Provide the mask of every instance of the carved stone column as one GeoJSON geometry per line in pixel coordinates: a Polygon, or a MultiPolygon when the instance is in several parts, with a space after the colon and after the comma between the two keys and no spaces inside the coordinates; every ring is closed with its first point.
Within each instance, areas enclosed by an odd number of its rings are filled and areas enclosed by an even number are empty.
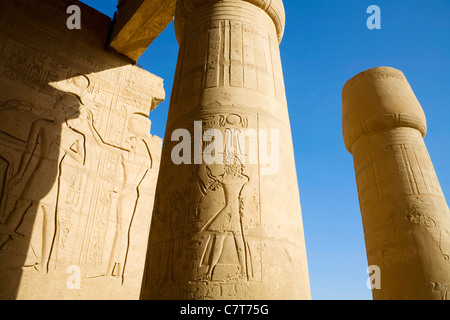
{"type": "Polygon", "coordinates": [[[162,79],[106,51],[104,47],[111,21],[109,17],[81,3],[82,30],[67,29],[67,6],[74,2],[46,0],[19,0],[15,1],[0,1],[0,282],[0,300],[108,300],[139,299],[151,218],[148,206],[153,205],[163,139],[150,135],[151,123],[148,116],[165,97],[162,79]]]}
{"type": "Polygon", "coordinates": [[[171,101],[148,250],[147,261],[141,299],[310,299],[310,292],[300,202],[279,48],[283,33],[285,18],[282,1],[249,0],[209,1],[179,0],[177,6],[175,24],[180,50],[171,101]],[[182,164],[176,165],[174,159],[180,154],[185,158],[182,164]],[[188,148],[180,151],[180,143],[190,143],[188,148]]]}
{"type": "Polygon", "coordinates": [[[348,151],[353,154],[369,265],[374,265],[380,267],[381,277],[380,289],[373,289],[373,299],[446,299],[450,284],[450,213],[429,155],[423,139],[426,133],[426,119],[423,111],[403,73],[395,69],[382,67],[366,71],[349,80],[343,90],[343,127],[345,143],[348,151]]]}

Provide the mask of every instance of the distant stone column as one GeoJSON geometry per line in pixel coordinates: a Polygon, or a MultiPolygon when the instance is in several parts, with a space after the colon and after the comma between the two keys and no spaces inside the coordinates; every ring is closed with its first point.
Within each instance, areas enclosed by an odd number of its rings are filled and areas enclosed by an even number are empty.
{"type": "Polygon", "coordinates": [[[175,25],[180,51],[171,100],[152,224],[141,299],[310,299],[309,281],[298,187],[279,48],[284,29],[285,16],[282,0],[231,0],[227,1],[207,0],[179,0],[177,6],[175,25]]]}
{"type": "Polygon", "coordinates": [[[371,69],[360,74],[348,81],[343,90],[343,130],[345,143],[348,151],[353,155],[369,265],[380,267],[380,279],[379,288],[373,287],[373,299],[449,299],[450,281],[450,212],[423,139],[427,132],[425,115],[411,88],[402,72],[395,69],[383,67],[371,69]]]}

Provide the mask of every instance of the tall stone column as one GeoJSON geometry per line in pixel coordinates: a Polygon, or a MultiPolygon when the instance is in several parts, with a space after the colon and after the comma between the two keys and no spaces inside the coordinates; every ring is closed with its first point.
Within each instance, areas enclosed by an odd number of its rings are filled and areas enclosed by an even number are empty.
{"type": "Polygon", "coordinates": [[[172,95],[148,250],[147,261],[141,299],[310,299],[310,293],[304,237],[293,149],[279,48],[284,29],[285,16],[282,1],[250,0],[178,0],[175,25],[180,51],[172,95]]]}
{"type": "Polygon", "coordinates": [[[343,90],[343,130],[345,143],[348,151],[353,155],[369,265],[378,266],[380,270],[380,288],[373,288],[373,299],[447,299],[450,288],[450,212],[423,139],[427,131],[425,115],[411,88],[402,72],[391,68],[382,67],[366,71],[349,80],[343,90]]]}

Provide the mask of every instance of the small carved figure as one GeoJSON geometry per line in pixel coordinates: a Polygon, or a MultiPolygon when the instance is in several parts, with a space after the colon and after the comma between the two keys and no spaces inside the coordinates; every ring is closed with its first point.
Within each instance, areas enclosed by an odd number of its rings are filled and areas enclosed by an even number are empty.
{"type": "Polygon", "coordinates": [[[126,140],[127,148],[122,148],[105,142],[98,132],[95,127],[92,112],[88,117],[88,122],[93,136],[97,143],[111,152],[116,154],[120,154],[120,162],[122,166],[123,174],[123,178],[119,189],[113,190],[112,195],[117,201],[116,218],[117,218],[116,229],[113,246],[106,274],[108,276],[118,277],[124,279],[124,272],[129,246],[129,234],[139,198],[139,188],[152,166],[152,160],[149,146],[147,141],[151,139],[150,132],[150,120],[140,115],[134,115],[129,119],[128,124],[129,137],[126,140]],[[145,125],[141,124],[145,121],[145,125]]]}
{"type": "Polygon", "coordinates": [[[245,186],[251,179],[243,173],[244,167],[241,165],[225,165],[223,174],[219,176],[214,176],[208,166],[206,169],[206,174],[213,182],[207,187],[199,178],[198,182],[201,190],[205,195],[212,190],[222,187],[226,202],[224,207],[214,215],[210,219],[202,228],[200,232],[208,231],[213,233],[214,242],[209,259],[209,265],[206,277],[210,280],[214,269],[218,263],[223,253],[224,241],[228,235],[233,235],[240,266],[241,278],[247,278],[246,243],[242,223],[243,213],[242,198],[241,194],[245,186]]]}

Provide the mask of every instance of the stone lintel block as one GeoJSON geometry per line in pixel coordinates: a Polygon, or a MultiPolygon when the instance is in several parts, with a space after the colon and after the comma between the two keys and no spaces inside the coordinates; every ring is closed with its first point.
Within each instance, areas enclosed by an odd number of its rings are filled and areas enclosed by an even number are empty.
{"type": "Polygon", "coordinates": [[[174,18],[176,0],[129,0],[127,1],[119,1],[118,12],[109,45],[110,48],[136,62],[141,55],[145,52],[149,45],[155,40],[174,18]]]}

